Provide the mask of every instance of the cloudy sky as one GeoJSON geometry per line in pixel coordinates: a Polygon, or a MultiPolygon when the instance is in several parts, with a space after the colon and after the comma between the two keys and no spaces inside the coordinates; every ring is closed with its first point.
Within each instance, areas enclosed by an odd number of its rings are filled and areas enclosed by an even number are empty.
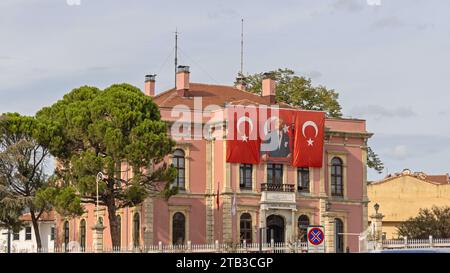
{"type": "MultiPolygon", "coordinates": [[[[42,107],[50,104],[75,87],[87,84],[103,88],[115,82],[127,82],[143,88],[144,74],[156,72],[158,92],[173,86],[173,34],[176,28],[180,33],[180,63],[191,66],[192,81],[225,84],[232,84],[239,69],[240,55],[240,19],[245,19],[245,72],[251,73],[266,71],[282,67],[292,68],[300,75],[311,77],[315,85],[321,84],[338,91],[345,116],[367,119],[368,130],[376,134],[369,143],[385,163],[388,172],[400,171],[404,168],[431,173],[445,173],[449,171],[450,131],[449,87],[450,83],[450,1],[434,0],[339,0],[229,1],[207,0],[202,1],[98,0],[0,0],[0,113],[13,111],[31,115],[42,107]]],[[[370,172],[369,179],[379,179],[385,176],[370,172]]]]}

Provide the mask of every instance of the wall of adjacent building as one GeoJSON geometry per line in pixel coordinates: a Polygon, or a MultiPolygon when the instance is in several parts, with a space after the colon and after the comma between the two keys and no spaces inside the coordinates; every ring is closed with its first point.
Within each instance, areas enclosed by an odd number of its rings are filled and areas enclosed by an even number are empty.
{"type": "MultiPolygon", "coordinates": [[[[19,235],[19,240],[13,240],[13,235],[11,231],[11,248],[12,252],[35,252],[37,248],[36,239],[33,227],[30,222],[31,230],[31,239],[26,241],[26,229],[24,228],[20,230],[19,235]]],[[[39,230],[42,244],[42,248],[51,252],[54,248],[54,240],[51,239],[51,228],[55,226],[53,222],[39,222],[39,230]]],[[[0,252],[5,252],[7,249],[7,238],[8,238],[6,229],[0,229],[0,252]]]]}
{"type": "Polygon", "coordinates": [[[377,202],[380,206],[380,212],[386,216],[383,219],[383,232],[386,232],[386,237],[389,239],[398,237],[396,226],[409,218],[417,216],[420,209],[431,208],[433,205],[438,206],[450,206],[450,184],[441,184],[425,181],[415,177],[407,175],[403,175],[398,177],[390,178],[385,181],[368,184],[368,195],[371,202],[371,206],[369,206],[369,215],[375,212],[373,206],[377,202]]]}

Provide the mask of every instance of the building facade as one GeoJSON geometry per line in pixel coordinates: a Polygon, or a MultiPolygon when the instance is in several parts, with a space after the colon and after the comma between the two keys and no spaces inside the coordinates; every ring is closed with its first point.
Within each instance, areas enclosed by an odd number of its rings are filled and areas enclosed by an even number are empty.
{"type": "MultiPolygon", "coordinates": [[[[140,206],[122,209],[119,214],[122,247],[154,245],[160,242],[164,244],[181,244],[190,241],[194,244],[213,243],[217,240],[224,243],[259,242],[260,234],[263,241],[272,239],[276,242],[292,242],[305,239],[305,230],[308,225],[322,225],[326,229],[326,252],[358,251],[358,234],[367,228],[367,203],[366,174],[367,140],[372,135],[367,132],[365,120],[336,118],[326,118],[322,168],[297,168],[290,165],[271,162],[263,162],[259,164],[236,164],[226,162],[227,141],[224,137],[201,134],[189,140],[178,141],[174,153],[167,159],[178,169],[178,176],[175,182],[181,192],[167,200],[159,198],[149,198],[140,206]]],[[[145,91],[159,107],[162,119],[171,124],[179,120],[172,111],[180,105],[189,110],[192,118],[192,135],[196,134],[196,127],[204,128],[208,124],[221,124],[226,128],[227,120],[218,118],[214,113],[224,112],[227,105],[273,105],[296,110],[292,106],[275,102],[275,81],[269,78],[264,79],[261,96],[246,91],[243,84],[228,86],[192,83],[188,67],[178,67],[176,88],[155,95],[155,76],[146,76],[145,91]]],[[[58,218],[58,228],[57,241],[60,245],[75,241],[88,246],[92,245],[92,227],[95,223],[94,207],[87,204],[85,215],[76,219],[58,218]]],[[[101,209],[100,214],[106,227],[104,241],[106,247],[111,246],[106,209],[101,209]]],[[[122,169],[128,170],[125,162],[122,169]]]]}
{"type": "MultiPolygon", "coordinates": [[[[382,220],[383,232],[383,236],[387,239],[396,239],[399,237],[397,233],[397,227],[403,222],[412,217],[416,217],[421,209],[430,208],[434,206],[450,206],[450,182],[448,174],[436,175],[430,175],[420,172],[413,172],[405,168],[402,172],[390,175],[380,181],[372,182],[368,184],[368,196],[372,205],[378,203],[384,215],[382,220]]],[[[370,214],[375,210],[371,207],[370,214]]]]}
{"type": "MultiPolygon", "coordinates": [[[[20,231],[16,232],[10,231],[10,236],[11,252],[37,252],[37,247],[36,238],[34,228],[31,222],[31,217],[29,213],[28,213],[21,216],[21,219],[24,223],[24,227],[20,231]]],[[[55,217],[53,212],[48,213],[44,213],[42,214],[38,223],[39,229],[40,238],[41,238],[42,249],[51,252],[54,250],[55,234],[55,217]]],[[[8,245],[8,230],[4,229],[0,229],[0,252],[6,252],[8,245]]]]}

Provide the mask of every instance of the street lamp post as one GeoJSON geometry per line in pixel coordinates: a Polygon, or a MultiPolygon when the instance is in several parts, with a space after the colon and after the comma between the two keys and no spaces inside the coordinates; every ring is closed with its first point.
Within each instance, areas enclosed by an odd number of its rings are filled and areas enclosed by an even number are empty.
{"type": "Polygon", "coordinates": [[[102,172],[100,172],[97,174],[96,181],[96,218],[98,224],[99,222],[99,181],[102,180],[103,180],[104,176],[102,172]]]}
{"type": "Polygon", "coordinates": [[[96,219],[97,217],[96,223],[93,227],[93,248],[94,252],[98,253],[103,251],[103,231],[105,228],[102,222],[100,222],[99,211],[99,181],[105,179],[105,175],[101,172],[99,172],[96,177],[96,219]]]}

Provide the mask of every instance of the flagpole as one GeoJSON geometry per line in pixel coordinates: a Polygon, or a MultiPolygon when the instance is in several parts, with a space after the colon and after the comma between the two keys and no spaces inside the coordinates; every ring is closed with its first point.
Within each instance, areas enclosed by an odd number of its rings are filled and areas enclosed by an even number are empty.
{"type": "Polygon", "coordinates": [[[216,209],[217,221],[217,225],[218,229],[217,236],[216,240],[220,242],[221,228],[220,218],[219,213],[220,202],[219,198],[220,192],[220,182],[219,180],[217,184],[216,199],[216,204],[217,208],[216,209]]]}

